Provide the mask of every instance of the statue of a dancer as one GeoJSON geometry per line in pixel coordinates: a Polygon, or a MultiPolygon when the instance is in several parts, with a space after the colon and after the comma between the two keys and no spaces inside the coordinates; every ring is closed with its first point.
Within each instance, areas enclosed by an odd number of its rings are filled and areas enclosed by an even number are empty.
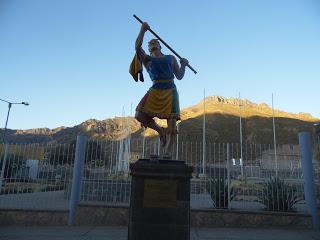
{"type": "Polygon", "coordinates": [[[153,82],[152,86],[141,100],[136,109],[136,118],[144,127],[148,127],[158,132],[163,148],[165,156],[172,157],[173,146],[175,145],[177,133],[176,125],[176,121],[181,119],[180,118],[179,96],[174,81],[175,76],[179,81],[184,77],[186,64],[188,66],[188,61],[183,58],[180,61],[181,67],[173,55],[164,55],[161,51],[161,47],[159,41],[156,39],[152,39],[148,44],[150,55],[146,54],[142,47],[143,40],[145,32],[150,28],[148,24],[144,22],[135,43],[136,52],[138,57],[142,62],[150,77],[153,82]],[[162,128],[154,121],[154,117],[162,119],[167,119],[168,128],[162,128]]]}

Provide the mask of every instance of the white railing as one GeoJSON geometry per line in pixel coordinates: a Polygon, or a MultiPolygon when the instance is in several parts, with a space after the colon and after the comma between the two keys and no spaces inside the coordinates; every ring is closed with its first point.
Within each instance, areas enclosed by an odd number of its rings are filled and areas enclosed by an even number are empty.
{"type": "MultiPolygon", "coordinates": [[[[240,143],[217,143],[206,140],[206,147],[202,148],[202,141],[191,140],[180,138],[174,156],[195,168],[191,182],[191,207],[195,209],[225,208],[246,210],[305,211],[303,184],[298,145],[277,145],[277,164],[275,164],[273,145],[243,143],[242,150],[243,159],[240,158],[240,143]],[[204,149],[206,162],[202,163],[204,149]]],[[[25,209],[69,210],[68,201],[70,197],[75,145],[71,144],[10,144],[6,147],[0,144],[1,168],[2,175],[0,190],[0,208],[25,209]]],[[[159,140],[146,138],[144,144],[142,139],[132,139],[131,142],[125,141],[88,141],[82,179],[81,203],[115,206],[129,206],[131,179],[128,170],[128,165],[143,156],[148,157],[159,153],[159,140]],[[130,143],[129,147],[120,145],[130,143]]],[[[319,167],[315,164],[316,178],[318,183],[319,167]]]]}
{"type": "Polygon", "coordinates": [[[1,168],[1,172],[3,177],[0,181],[0,208],[23,209],[68,210],[68,199],[65,191],[69,184],[73,169],[74,153],[74,144],[9,144],[5,146],[0,144],[1,168]]]}

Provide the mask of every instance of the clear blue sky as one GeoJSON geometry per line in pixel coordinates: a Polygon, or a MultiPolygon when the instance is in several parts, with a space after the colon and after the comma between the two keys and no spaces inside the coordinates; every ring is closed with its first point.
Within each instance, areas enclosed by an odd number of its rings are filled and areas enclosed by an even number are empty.
{"type": "MultiPolygon", "coordinates": [[[[134,44],[140,25],[131,15],[135,13],[144,20],[181,55],[188,59],[190,63],[199,73],[195,75],[187,70],[185,78],[176,83],[179,90],[181,109],[201,101],[205,87],[207,95],[219,95],[227,97],[237,97],[240,91],[242,97],[258,103],[265,102],[271,105],[271,94],[274,93],[275,108],[292,112],[308,112],[316,117],[320,117],[320,3],[316,0],[259,0],[155,1],[64,0],[0,0],[0,98],[12,101],[29,101],[30,107],[14,106],[11,112],[8,127],[12,129],[24,129],[42,127],[74,126],[90,118],[103,119],[121,115],[123,106],[129,115],[132,103],[134,109],[140,99],[152,84],[145,73],[146,82],[142,84],[134,82],[128,73],[128,68],[134,53],[134,44]]],[[[0,101],[0,127],[4,126],[8,106],[0,101]]],[[[152,38],[151,34],[146,34],[146,40],[152,38]]]]}

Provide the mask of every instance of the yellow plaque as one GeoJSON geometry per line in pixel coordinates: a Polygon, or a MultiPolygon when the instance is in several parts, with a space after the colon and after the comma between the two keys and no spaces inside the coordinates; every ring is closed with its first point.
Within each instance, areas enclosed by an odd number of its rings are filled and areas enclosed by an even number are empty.
{"type": "Polygon", "coordinates": [[[149,179],[145,179],[144,184],[144,193],[143,206],[146,208],[176,208],[177,181],[173,180],[161,180],[149,179]]]}

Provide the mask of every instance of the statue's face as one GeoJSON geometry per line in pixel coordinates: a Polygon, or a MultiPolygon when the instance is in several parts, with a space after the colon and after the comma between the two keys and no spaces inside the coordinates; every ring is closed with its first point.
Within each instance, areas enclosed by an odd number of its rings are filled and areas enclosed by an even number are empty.
{"type": "Polygon", "coordinates": [[[161,49],[161,47],[158,41],[154,39],[152,40],[148,43],[149,52],[151,53],[153,52],[161,49]]]}

